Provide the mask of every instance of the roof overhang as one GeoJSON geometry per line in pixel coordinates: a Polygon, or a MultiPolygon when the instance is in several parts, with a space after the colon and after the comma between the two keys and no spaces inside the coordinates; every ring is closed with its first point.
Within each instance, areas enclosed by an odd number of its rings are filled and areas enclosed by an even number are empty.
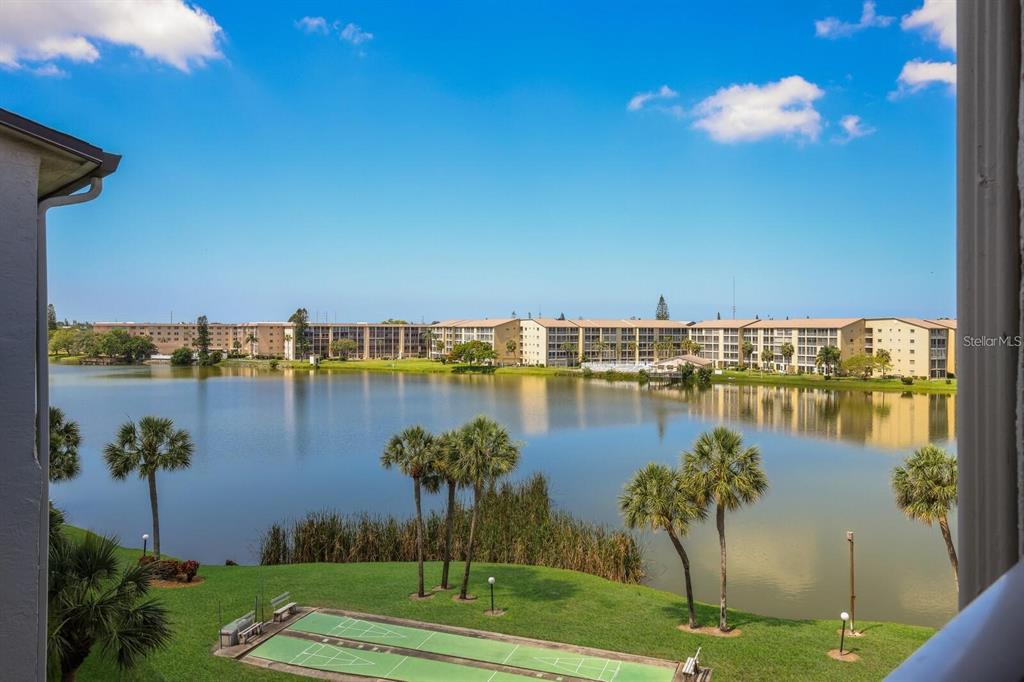
{"type": "Polygon", "coordinates": [[[92,178],[107,176],[117,170],[122,156],[106,152],[102,149],[75,137],[48,127],[4,109],[0,108],[0,133],[42,148],[38,187],[38,199],[44,199],[50,197],[70,194],[89,184],[92,178]]]}

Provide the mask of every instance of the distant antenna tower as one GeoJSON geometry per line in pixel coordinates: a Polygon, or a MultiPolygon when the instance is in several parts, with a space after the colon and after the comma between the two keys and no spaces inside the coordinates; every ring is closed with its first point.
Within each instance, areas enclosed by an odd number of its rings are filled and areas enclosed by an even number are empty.
{"type": "Polygon", "coordinates": [[[736,295],[735,276],[733,276],[733,280],[732,282],[733,286],[732,297],[732,319],[736,320],[736,295]]]}

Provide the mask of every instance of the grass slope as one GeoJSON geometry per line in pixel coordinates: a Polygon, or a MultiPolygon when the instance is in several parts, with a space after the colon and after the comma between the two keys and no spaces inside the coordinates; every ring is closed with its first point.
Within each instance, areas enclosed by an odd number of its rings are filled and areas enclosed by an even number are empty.
{"type": "MultiPolygon", "coordinates": [[[[680,596],[642,586],[625,585],[570,571],[526,566],[474,564],[471,592],[485,597],[487,576],[495,575],[497,607],[510,610],[503,619],[484,617],[485,600],[469,605],[452,603],[449,592],[423,602],[412,602],[407,596],[416,586],[415,563],[362,564],[316,564],[273,566],[202,566],[199,573],[205,582],[192,588],[154,590],[170,611],[175,634],[172,646],[123,676],[95,650],[81,670],[78,680],[278,680],[297,679],[211,655],[220,625],[251,609],[257,593],[268,599],[287,589],[300,604],[343,608],[679,660],[683,660],[701,645],[703,662],[714,668],[714,680],[800,680],[815,679],[880,680],[934,633],[932,628],[884,623],[858,622],[869,632],[863,639],[847,640],[862,659],[857,663],[843,663],[826,658],[826,651],[837,646],[837,621],[792,620],[776,619],[735,611],[730,614],[731,623],[743,629],[741,637],[730,639],[684,633],[675,628],[685,618],[685,602],[680,596]]],[[[717,607],[698,605],[700,622],[713,625],[717,618],[717,607]]],[[[441,565],[432,562],[426,568],[429,581],[438,580],[441,565]]],[[[124,549],[121,557],[134,562],[141,551],[124,549]]],[[[80,535],[86,531],[68,527],[66,533],[80,535]]],[[[454,565],[454,575],[461,575],[460,565],[454,565]]]]}

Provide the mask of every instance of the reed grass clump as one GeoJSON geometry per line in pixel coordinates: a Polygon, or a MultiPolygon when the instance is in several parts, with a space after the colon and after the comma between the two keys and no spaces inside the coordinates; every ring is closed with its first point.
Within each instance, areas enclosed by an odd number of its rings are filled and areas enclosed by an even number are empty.
{"type": "MultiPolygon", "coordinates": [[[[486,490],[481,500],[481,522],[478,529],[474,560],[495,563],[536,565],[580,571],[623,583],[639,583],[644,575],[642,555],[636,540],[624,531],[584,521],[552,507],[546,478],[540,473],[521,483],[503,482],[486,490]]],[[[296,563],[330,562],[334,563],[416,561],[415,523],[413,519],[397,519],[391,516],[364,514],[345,515],[331,510],[312,511],[303,519],[271,525],[260,540],[260,562],[265,565],[296,563]]],[[[425,519],[425,560],[440,561],[443,557],[445,521],[443,513],[432,512],[425,519]]],[[[470,510],[457,502],[454,514],[453,559],[464,560],[470,521],[470,510]]]]}

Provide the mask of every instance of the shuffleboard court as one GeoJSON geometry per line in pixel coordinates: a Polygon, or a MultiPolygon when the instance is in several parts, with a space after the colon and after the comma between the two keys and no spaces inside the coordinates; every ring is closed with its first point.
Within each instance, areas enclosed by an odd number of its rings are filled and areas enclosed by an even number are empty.
{"type": "Polygon", "coordinates": [[[539,671],[605,682],[671,682],[674,676],[674,668],[579,653],[560,649],[554,643],[551,647],[520,643],[362,619],[314,611],[291,625],[289,630],[393,647],[514,667],[530,671],[539,671]]]}
{"type": "Polygon", "coordinates": [[[315,642],[280,634],[272,637],[250,652],[249,656],[314,670],[403,682],[444,681],[461,682],[537,682],[531,677],[417,657],[379,651],[375,651],[315,642]]]}

